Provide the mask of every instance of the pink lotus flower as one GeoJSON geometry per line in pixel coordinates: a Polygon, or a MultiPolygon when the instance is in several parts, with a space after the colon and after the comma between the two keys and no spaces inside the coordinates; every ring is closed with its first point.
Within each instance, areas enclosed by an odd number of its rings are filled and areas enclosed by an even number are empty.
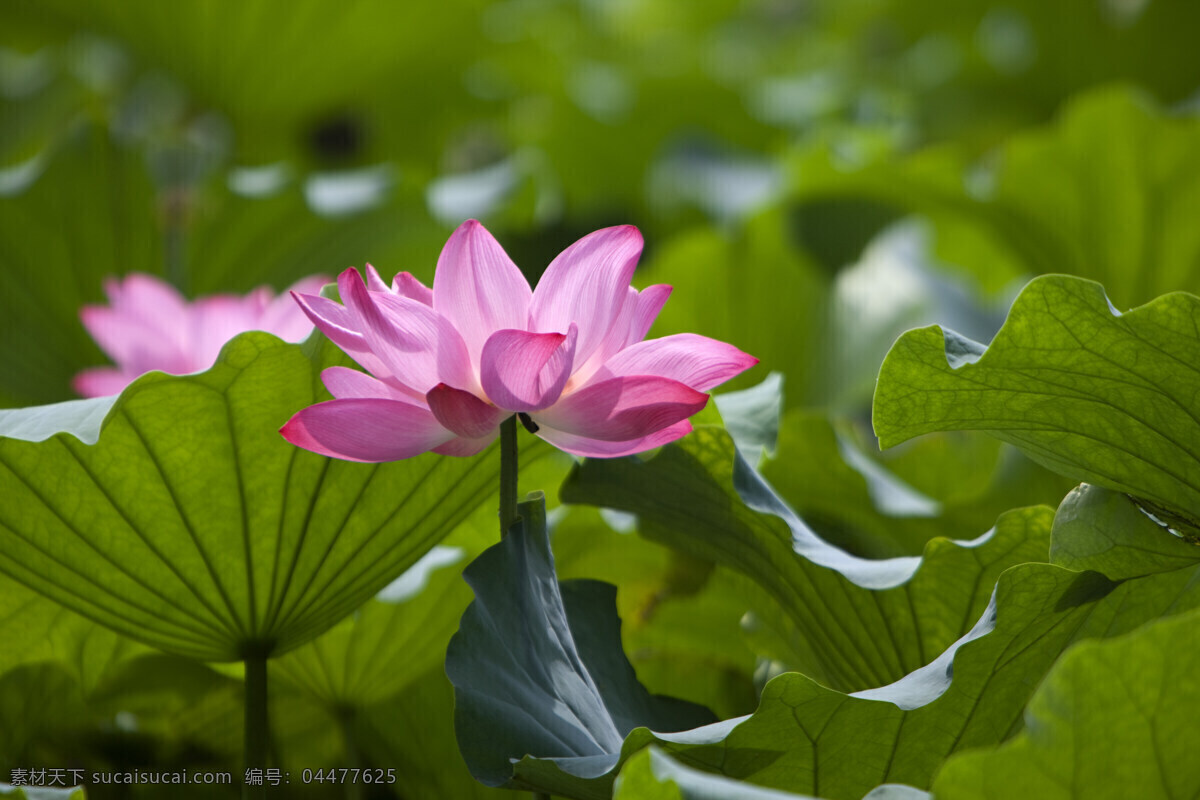
{"type": "Polygon", "coordinates": [[[613,457],[640,452],[675,440],[692,431],[688,418],[706,405],[707,391],[758,362],[730,345],[690,333],[642,341],[672,289],[660,284],[638,292],[629,285],[643,244],[640,233],[632,225],[599,230],[574,243],[552,262],[534,291],[491,234],[472,219],[455,230],[439,257],[432,291],[408,273],[398,274],[389,288],[368,264],[366,286],[355,269],[346,269],[337,280],[343,305],[317,295],[294,295],[319,329],[372,374],[336,366],[323,371],[323,382],[336,399],[301,409],[280,431],[295,445],[341,459],[371,462],[399,460],[425,452],[463,456],[478,453],[496,438],[500,422],[517,413],[529,429],[558,448],[580,456],[613,457]]]}
{"type": "MultiPolygon", "coordinates": [[[[72,384],[78,393],[87,397],[116,394],[144,372],[157,370],[173,374],[186,374],[206,369],[214,363],[223,345],[237,334],[250,330],[264,330],[291,342],[305,339],[313,327],[287,295],[276,296],[268,287],[261,287],[244,296],[214,295],[188,303],[176,289],[155,276],[133,273],[122,279],[109,279],[104,286],[110,306],[84,306],[80,317],[87,331],[118,366],[87,369],[77,374],[72,384]]],[[[300,280],[291,288],[302,291],[317,291],[329,280],[321,275],[300,280]]]]}

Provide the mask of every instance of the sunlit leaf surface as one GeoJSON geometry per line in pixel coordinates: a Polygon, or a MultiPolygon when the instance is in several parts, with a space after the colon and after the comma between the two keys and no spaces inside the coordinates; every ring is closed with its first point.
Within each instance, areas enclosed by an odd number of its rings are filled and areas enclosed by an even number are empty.
{"type": "Polygon", "coordinates": [[[933,785],[937,796],[948,800],[1026,796],[1057,800],[1069,798],[1188,797],[1200,792],[1200,765],[1192,755],[1189,735],[1195,724],[1195,710],[1200,703],[1200,684],[1196,679],[1200,652],[1193,645],[1200,636],[1200,616],[1195,611],[1155,622],[1117,639],[1086,642],[1070,649],[1052,669],[1028,705],[1027,729],[997,749],[966,753],[948,761],[933,785]]]}
{"type": "Polygon", "coordinates": [[[1194,356],[1200,347],[1200,297],[1182,292],[1169,294],[1124,314],[1111,306],[1100,284],[1066,276],[1045,276],[1030,283],[1015,302],[1004,326],[988,347],[933,326],[909,332],[897,342],[883,364],[874,403],[874,425],[883,447],[935,430],[982,430],[1020,447],[1029,457],[1066,476],[1131,494],[1186,522],[1200,520],[1200,376],[1194,356]]]}
{"type": "Polygon", "coordinates": [[[325,630],[384,586],[452,530],[477,505],[493,495],[497,463],[493,454],[470,459],[428,457],[382,465],[357,464],[319,457],[291,447],[276,430],[299,408],[318,400],[317,367],[297,345],[287,345],[266,334],[251,333],[232,341],[213,370],[187,377],[145,376],[124,392],[105,419],[95,444],[88,445],[68,431],[39,442],[0,439],[0,479],[6,503],[0,513],[1,569],[69,607],[133,638],[169,651],[211,660],[238,659],[250,647],[281,654],[325,630]]]}

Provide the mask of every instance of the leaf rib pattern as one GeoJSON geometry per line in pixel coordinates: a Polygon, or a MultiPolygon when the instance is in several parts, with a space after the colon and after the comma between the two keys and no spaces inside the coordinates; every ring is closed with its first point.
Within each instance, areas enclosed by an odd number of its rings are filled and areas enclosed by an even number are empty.
{"type": "Polygon", "coordinates": [[[232,635],[242,638],[247,632],[235,609],[234,604],[226,588],[219,577],[209,554],[200,540],[193,524],[181,504],[170,479],[145,437],[128,413],[122,411],[122,415],[144,451],[163,489],[169,497],[179,519],[204,567],[209,579],[229,614],[227,618],[216,611],[218,620],[224,624],[232,635]]]}
{"type": "MultiPolygon", "coordinates": [[[[108,590],[79,568],[68,563],[31,537],[24,537],[19,533],[21,526],[19,522],[0,521],[1,525],[22,543],[48,560],[50,569],[58,576],[64,573],[70,575],[79,582],[91,585],[101,594],[108,590]]],[[[142,585],[138,579],[119,563],[115,563],[105,554],[101,552],[57,510],[53,503],[40,495],[34,487],[25,482],[0,453],[0,462],[8,473],[28,489],[61,524],[64,529],[77,537],[99,560],[115,569],[136,584],[142,585]]],[[[62,581],[35,576],[32,581],[21,569],[11,569],[6,573],[17,579],[36,584],[35,588],[57,598],[74,598],[86,603],[88,598],[84,592],[64,586],[62,581]]],[[[144,612],[145,617],[132,617],[111,604],[97,605],[104,613],[101,617],[109,615],[131,626],[147,625],[157,629],[156,621],[160,618],[153,609],[141,605],[140,600],[127,603],[133,610],[144,612]]],[[[199,634],[204,632],[202,627],[193,627],[193,623],[189,622],[182,626],[199,634]]],[[[6,555],[12,562],[11,549],[6,555]]],[[[155,594],[161,594],[146,587],[155,594]]],[[[213,631],[221,630],[214,627],[213,631]]]]}
{"type": "MultiPolygon", "coordinates": [[[[248,646],[271,648],[276,656],[322,633],[404,571],[484,501],[499,468],[494,451],[467,460],[430,456],[378,466],[335,461],[293,448],[278,435],[278,427],[295,411],[318,400],[319,370],[346,359],[319,336],[309,346],[288,345],[267,334],[254,332],[232,339],[210,371],[182,377],[150,373],[127,387],[102,423],[94,445],[81,440],[97,422],[79,418],[71,407],[47,406],[43,414],[61,431],[38,443],[0,437],[0,495],[15,499],[0,510],[0,570],[80,613],[133,638],[168,651],[206,660],[237,660],[248,646]]],[[[537,440],[528,445],[530,464],[550,449],[537,440]]]]}
{"type": "MultiPolygon", "coordinates": [[[[91,470],[76,448],[82,446],[67,439],[58,439],[81,470],[86,474],[108,504],[160,563],[178,579],[189,592],[198,598],[211,615],[211,619],[199,619],[211,631],[226,630],[220,624],[220,616],[216,609],[198,592],[196,588],[176,565],[170,561],[134,523],[97,475],[91,470]]],[[[122,566],[109,560],[112,564],[162,600],[169,607],[173,601],[169,596],[153,587],[142,579],[136,577],[122,566]]],[[[86,538],[76,531],[76,535],[81,538],[86,538]]]]}

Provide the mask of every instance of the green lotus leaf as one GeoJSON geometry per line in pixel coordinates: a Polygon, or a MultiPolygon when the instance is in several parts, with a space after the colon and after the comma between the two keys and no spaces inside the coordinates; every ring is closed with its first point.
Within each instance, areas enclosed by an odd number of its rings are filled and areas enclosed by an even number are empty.
{"type": "Polygon", "coordinates": [[[60,432],[68,431],[85,444],[95,444],[104,420],[118,398],[117,396],[111,396],[67,401],[48,405],[6,410],[0,415],[0,437],[36,442],[45,440],[60,432]]]}
{"type": "Polygon", "coordinates": [[[466,554],[462,548],[437,545],[381,593],[325,634],[273,661],[271,673],[334,708],[361,708],[387,699],[443,661],[446,645],[470,599],[470,590],[461,579],[461,566],[466,554]]]}
{"type": "MultiPolygon", "coordinates": [[[[351,615],[320,636],[270,662],[271,675],[335,713],[355,713],[383,703],[444,662],[447,645],[473,595],[462,577],[463,568],[497,540],[498,529],[496,507],[485,501],[446,538],[351,615]]],[[[550,486],[562,480],[569,460],[562,453],[537,446],[535,453],[546,453],[524,464],[519,478],[520,486],[550,486]]]]}
{"type": "Polygon", "coordinates": [[[1062,800],[1071,798],[1192,797],[1200,793],[1200,763],[1194,756],[1195,709],[1200,706],[1200,651],[1193,644],[1200,640],[1200,612],[1193,612],[1154,622],[1117,639],[1085,642],[1071,648],[1052,669],[1028,705],[1026,729],[998,748],[977,750],[951,758],[935,779],[934,790],[939,800],[1028,797],[1062,800]]]}
{"type": "Polygon", "coordinates": [[[86,792],[82,786],[71,787],[29,786],[0,783],[0,796],[9,800],[86,800],[86,792]]]}
{"type": "Polygon", "coordinates": [[[1083,483],[1065,498],[1056,513],[1052,533],[1050,553],[1051,562],[1070,569],[1097,571],[1114,580],[1118,580],[1182,568],[1200,561],[1200,546],[1174,533],[1164,524],[1152,518],[1126,495],[1083,483]]]}
{"type": "Polygon", "coordinates": [[[727,430],[750,464],[757,464],[764,454],[774,454],[777,448],[780,431],[781,414],[784,403],[784,377],[782,373],[772,372],[760,383],[750,388],[713,396],[714,404],[727,430]]]}
{"type": "Polygon", "coordinates": [[[652,745],[630,758],[615,781],[613,796],[614,800],[702,800],[706,798],[722,797],[731,800],[814,800],[809,796],[762,788],[684,766],[652,745]]]}
{"type": "MultiPolygon", "coordinates": [[[[0,658],[0,775],[34,764],[89,763],[92,758],[106,759],[105,753],[118,742],[140,749],[153,737],[161,752],[195,744],[191,729],[199,716],[193,712],[214,687],[234,683],[196,661],[160,653],[69,610],[6,576],[0,576],[0,640],[6,643],[0,658]]],[[[228,740],[230,724],[221,724],[220,735],[228,740]]],[[[242,710],[239,703],[233,721],[235,730],[242,710]]]]}
{"type": "Polygon", "coordinates": [[[1068,646],[1078,640],[1119,636],[1159,617],[1200,607],[1199,567],[1127,581],[1117,586],[1095,573],[1075,573],[1045,564],[1024,564],[1002,574],[992,603],[970,633],[927,666],[886,687],[847,695],[824,688],[806,676],[790,672],[776,678],[765,687],[758,710],[750,717],[679,735],[654,735],[638,731],[626,742],[626,752],[652,740],[686,764],[757,784],[845,800],[855,800],[875,786],[895,782],[925,789],[947,756],[960,750],[997,744],[1021,728],[1023,710],[1037,684],[1068,646]]]}
{"type": "Polygon", "coordinates": [[[530,753],[543,757],[569,777],[565,786],[610,773],[616,765],[623,738],[638,725],[663,730],[682,730],[714,720],[708,709],[670,698],[650,695],[639,683],[621,648],[620,621],[614,613],[615,587],[587,579],[558,584],[547,532],[543,498],[539,495],[519,506],[522,519],[501,541],[477,558],[463,574],[477,596],[465,613],[447,652],[446,673],[455,687],[455,729],[463,755],[473,775],[485,785],[545,789],[539,778],[523,774],[515,761],[530,753]]]}
{"type": "MultiPolygon", "coordinates": [[[[614,788],[613,800],[711,800],[718,797],[730,800],[817,800],[810,795],[800,795],[733,780],[685,766],[655,746],[650,746],[628,760],[617,779],[614,788]]],[[[932,800],[929,793],[907,786],[891,784],[878,787],[865,795],[864,800],[932,800]]]]}
{"type": "Polygon", "coordinates": [[[997,744],[1021,728],[1023,708],[1042,677],[1072,641],[1120,635],[1158,617],[1200,607],[1196,568],[1133,580],[1116,586],[1094,573],[1074,573],[1049,565],[1026,564],[1004,573],[997,586],[994,602],[969,634],[932,663],[888,687],[847,695],[832,691],[797,673],[785,673],[767,684],[755,714],[680,734],[654,734],[639,728],[624,742],[623,759],[646,744],[655,743],[686,765],[761,785],[841,800],[856,800],[874,787],[890,782],[926,789],[947,755],[970,748],[997,744]]]}
{"type": "Polygon", "coordinates": [[[550,532],[559,581],[583,578],[605,581],[618,587],[617,606],[624,648],[639,680],[652,693],[667,694],[705,706],[722,718],[742,715],[752,710],[758,701],[754,680],[756,656],[749,646],[741,624],[748,607],[741,577],[635,535],[624,519],[615,519],[621,530],[608,525],[614,514],[586,506],[571,506],[556,516],[550,532]]]}
{"type": "MultiPolygon", "coordinates": [[[[252,650],[279,655],[323,632],[411,566],[492,494],[499,463],[492,450],[471,460],[429,456],[374,466],[328,459],[291,446],[276,431],[296,410],[324,398],[317,374],[333,357],[321,336],[307,350],[255,331],[230,341],[211,370],[179,378],[150,372],[125,390],[104,419],[96,437],[93,414],[82,425],[73,405],[67,404],[62,432],[38,442],[0,438],[0,570],[70,609],[133,638],[169,652],[212,661],[239,659],[252,650]]],[[[525,463],[532,463],[549,450],[526,436],[525,463]]]]}
{"type": "Polygon", "coordinates": [[[1018,446],[1034,460],[1068,477],[1133,495],[1166,521],[1191,526],[1200,517],[1200,375],[1194,356],[1200,348],[1200,297],[1183,293],[1168,294],[1124,314],[1110,305],[1099,283],[1055,274],[1030,281],[1014,303],[1004,326],[987,347],[936,326],[910,331],[898,340],[882,365],[874,402],[874,425],[883,448],[930,431],[979,429],[1018,446]]]}
{"type": "Polygon", "coordinates": [[[0,575],[0,640],[6,644],[0,656],[0,675],[20,665],[41,662],[54,662],[75,678],[85,693],[89,693],[129,660],[153,651],[143,645],[73,612],[7,576],[0,575]]]}
{"type": "Polygon", "coordinates": [[[459,750],[454,731],[454,689],[447,678],[443,667],[439,665],[414,681],[409,688],[381,703],[363,709],[355,715],[353,730],[363,752],[373,763],[395,768],[407,796],[467,800],[513,800],[512,791],[486,786],[472,777],[459,750]]]}
{"type": "Polygon", "coordinates": [[[792,647],[784,660],[827,684],[850,692],[892,682],[927,663],[967,631],[986,606],[997,575],[1014,564],[1045,560],[1052,512],[1041,506],[1002,514],[992,531],[967,543],[938,538],[927,543],[922,556],[869,560],[850,555],[820,539],[737,453],[728,434],[720,428],[704,427],[649,460],[587,460],[571,474],[560,492],[564,501],[615,508],[637,514],[641,535],[746,575],[771,598],[761,615],[769,626],[785,631],[792,647]]]}

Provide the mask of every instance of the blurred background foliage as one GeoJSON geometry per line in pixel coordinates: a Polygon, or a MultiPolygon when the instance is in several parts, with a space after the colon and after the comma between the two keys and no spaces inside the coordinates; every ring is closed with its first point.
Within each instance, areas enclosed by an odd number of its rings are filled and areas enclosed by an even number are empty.
{"type": "Polygon", "coordinates": [[[256,4],[18,1],[6,4],[0,44],[0,252],[4,263],[2,336],[25,343],[0,380],[0,403],[11,406],[65,399],[71,374],[102,359],[75,319],[79,304],[101,300],[100,277],[135,270],[164,274],[189,294],[244,290],[372,261],[386,273],[406,269],[428,279],[445,234],[465,217],[480,217],[533,279],[560,248],[596,226],[632,222],[649,241],[640,280],[677,283],[662,332],[687,327],[730,338],[789,376],[788,404],[861,406],[869,394],[880,347],[901,329],[935,316],[981,337],[993,331],[1016,284],[1032,272],[1073,271],[1121,284],[1156,266],[1132,262],[1141,255],[1185,258],[1166,281],[1145,280],[1118,300],[1128,306],[1193,280],[1195,242],[1141,243],[1171,222],[1110,183],[1114,177],[1143,192],[1162,183],[1181,215],[1195,203],[1189,110],[1200,65],[1187,58],[1194,13],[1187,4],[1134,0],[982,3],[745,0],[683,5],[659,0],[454,2],[420,10],[383,2],[256,4]],[[1125,232],[1130,210],[1148,216],[1146,232],[1125,232]],[[929,224],[888,227],[915,212],[929,224]],[[1128,163],[1098,163],[1113,151],[1128,163]]]}
{"type": "MultiPolygon", "coordinates": [[[[1192,55],[1200,8],[1166,0],[969,0],[713,0],[449,0],[439,3],[189,0],[11,0],[0,9],[0,345],[0,408],[69,400],[75,372],[105,361],[78,321],[80,305],[103,301],[102,279],[136,270],[164,276],[190,295],[287,285],[299,277],[373,263],[387,276],[405,269],[428,281],[444,238],[465,217],[481,218],[533,281],[558,250],[602,225],[636,223],[648,243],[635,283],[676,286],[654,334],[690,330],[734,342],[764,363],[730,388],[747,388],[775,370],[785,375],[784,418],[765,474],[824,537],[868,557],[918,553],[932,536],[976,537],[1006,508],[1061,499],[1065,486],[1005,447],[967,434],[930,437],[879,455],[867,416],[879,361],[900,331],[935,321],[987,342],[1027,277],[1061,270],[1101,280],[1120,309],[1200,283],[1200,129],[1196,120],[1200,64],[1192,55]]],[[[55,640],[40,638],[28,615],[60,613],[15,585],[5,590],[0,629],[14,631],[0,668],[0,768],[39,764],[236,764],[240,682],[236,676],[174,665],[74,619],[55,640]]],[[[572,508],[555,532],[563,573],[618,582],[628,653],[648,687],[707,703],[724,717],[752,710],[763,675],[787,666],[759,658],[738,631],[749,593],[733,574],[613,529],[611,518],[572,508]]],[[[402,763],[413,777],[404,797],[488,795],[465,775],[452,740],[449,690],[437,658],[391,676],[386,691],[362,692],[361,679],[313,680],[322,653],[304,651],[279,667],[278,762],[292,767],[402,763]]],[[[421,648],[443,647],[470,595],[457,583],[422,627],[421,648]]],[[[324,646],[354,662],[355,631],[339,627],[324,646]]],[[[347,625],[387,625],[387,608],[365,610],[347,625]]],[[[483,547],[468,529],[456,538],[470,556],[483,547]]],[[[441,571],[455,579],[467,558],[441,571]]]]}

